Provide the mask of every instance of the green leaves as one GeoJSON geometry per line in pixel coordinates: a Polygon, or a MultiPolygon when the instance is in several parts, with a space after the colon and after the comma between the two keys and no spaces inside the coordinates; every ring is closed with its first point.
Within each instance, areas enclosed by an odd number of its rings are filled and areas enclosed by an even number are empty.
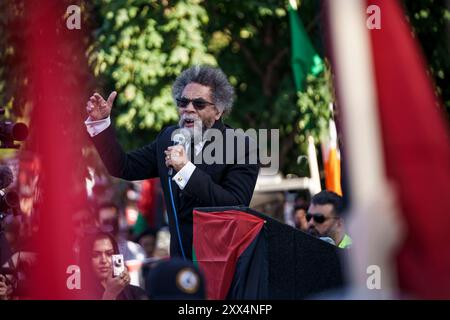
{"type": "Polygon", "coordinates": [[[330,72],[328,69],[326,72],[317,76],[309,75],[306,81],[306,91],[298,93],[298,100],[297,104],[302,115],[300,122],[299,120],[300,131],[300,135],[305,135],[305,137],[310,134],[314,137],[317,141],[328,125],[328,120],[331,116],[329,108],[329,104],[333,101],[331,93],[332,92],[330,78],[330,72]]]}
{"type": "MultiPolygon", "coordinates": [[[[316,70],[317,76],[308,76],[301,93],[297,94],[291,67],[291,44],[286,1],[276,0],[259,1],[255,0],[238,1],[230,0],[211,1],[201,0],[94,0],[95,9],[91,14],[97,13],[98,28],[94,32],[95,39],[88,53],[95,76],[106,84],[106,91],[117,90],[119,94],[113,111],[120,138],[127,148],[137,147],[149,142],[160,129],[177,121],[177,112],[171,97],[171,86],[175,78],[182,70],[194,64],[206,63],[220,66],[229,77],[230,81],[236,88],[237,98],[233,111],[226,122],[236,127],[249,128],[276,128],[280,130],[281,146],[281,165],[284,173],[307,174],[295,160],[306,151],[307,142],[306,135],[311,134],[318,140],[330,116],[329,103],[333,101],[330,69],[316,70]]],[[[450,15],[442,1],[429,0],[421,2],[405,1],[411,23],[422,45],[437,85],[436,90],[443,98],[445,105],[450,108],[449,92],[444,90],[448,75],[449,59],[444,31],[450,15]]],[[[302,1],[298,11],[313,46],[321,57],[325,56],[321,43],[323,29],[319,29],[321,5],[315,1],[302,1]]]]}
{"type": "Polygon", "coordinates": [[[436,94],[440,97],[448,114],[450,113],[450,91],[448,89],[450,66],[450,62],[448,34],[448,26],[450,22],[450,12],[444,0],[408,1],[403,1],[406,12],[409,17],[409,21],[424,53],[429,69],[435,83],[436,94]]]}
{"type": "Polygon", "coordinates": [[[109,87],[119,92],[115,113],[117,114],[116,123],[119,129],[127,131],[131,139],[133,132],[138,129],[147,130],[154,133],[178,118],[175,107],[171,97],[171,85],[176,76],[185,68],[196,63],[216,63],[215,57],[207,53],[207,45],[203,35],[204,24],[208,22],[208,16],[199,1],[190,0],[169,2],[165,1],[146,1],[132,0],[104,1],[96,0],[96,5],[100,12],[101,24],[95,34],[97,39],[89,53],[91,65],[96,76],[105,79],[109,87]]]}

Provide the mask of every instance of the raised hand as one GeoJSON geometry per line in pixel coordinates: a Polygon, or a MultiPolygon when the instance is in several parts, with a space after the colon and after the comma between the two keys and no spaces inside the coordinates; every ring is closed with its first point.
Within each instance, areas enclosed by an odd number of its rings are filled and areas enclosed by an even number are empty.
{"type": "Polygon", "coordinates": [[[93,121],[107,118],[110,115],[113,103],[117,95],[117,91],[113,91],[109,96],[106,101],[100,94],[94,93],[89,99],[87,103],[86,108],[88,114],[93,121]]]}
{"type": "Polygon", "coordinates": [[[105,283],[105,291],[102,298],[104,300],[113,300],[117,299],[118,296],[123,290],[130,282],[130,276],[127,269],[126,267],[124,271],[120,276],[116,277],[112,277],[111,273],[105,283]]]}

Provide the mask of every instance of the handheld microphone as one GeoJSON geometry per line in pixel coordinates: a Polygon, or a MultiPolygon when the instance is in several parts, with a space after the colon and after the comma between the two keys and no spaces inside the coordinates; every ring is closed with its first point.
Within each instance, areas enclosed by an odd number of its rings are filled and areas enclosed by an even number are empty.
{"type": "MultiPolygon", "coordinates": [[[[178,243],[180,249],[183,257],[186,261],[186,255],[183,248],[182,237],[179,227],[176,207],[174,201],[173,193],[172,188],[172,179],[171,177],[173,173],[173,167],[170,166],[168,173],[168,181],[169,191],[171,202],[174,218],[178,243]]],[[[188,130],[183,128],[172,133],[178,132],[176,134],[172,135],[172,139],[173,145],[177,145],[184,144],[188,141],[190,141],[191,136],[188,130]]]]}
{"type": "MultiPolygon", "coordinates": [[[[184,145],[186,142],[186,137],[185,135],[181,133],[176,133],[172,138],[172,144],[173,146],[180,145],[184,145]]],[[[174,167],[170,166],[169,167],[168,175],[171,176],[173,175],[173,168],[174,167]]]]}

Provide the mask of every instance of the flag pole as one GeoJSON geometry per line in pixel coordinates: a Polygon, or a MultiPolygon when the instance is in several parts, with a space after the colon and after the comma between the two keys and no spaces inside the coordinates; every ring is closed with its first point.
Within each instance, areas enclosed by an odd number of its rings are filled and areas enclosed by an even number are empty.
{"type": "Polygon", "coordinates": [[[309,189],[311,194],[313,195],[321,191],[320,177],[316,152],[314,139],[310,134],[308,137],[308,161],[310,173],[310,184],[309,189]]]}

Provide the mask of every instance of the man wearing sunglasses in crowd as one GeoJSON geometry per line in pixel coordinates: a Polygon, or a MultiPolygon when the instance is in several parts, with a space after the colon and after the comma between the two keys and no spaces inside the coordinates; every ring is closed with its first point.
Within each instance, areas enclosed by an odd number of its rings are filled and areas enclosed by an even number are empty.
{"type": "MultiPolygon", "coordinates": [[[[220,163],[207,164],[197,161],[199,152],[203,154],[209,142],[202,133],[211,129],[217,129],[225,139],[225,131],[231,129],[222,122],[222,117],[231,111],[234,98],[234,89],[221,69],[203,65],[191,67],[180,74],[175,81],[172,88],[172,96],[177,108],[179,116],[179,124],[164,128],[153,142],[132,152],[124,152],[117,140],[110,118],[111,109],[117,93],[113,91],[106,100],[97,93],[90,97],[86,107],[89,116],[85,123],[88,131],[104,163],[111,175],[127,180],[141,180],[160,176],[166,204],[172,241],[170,246],[171,256],[182,256],[192,259],[193,208],[197,207],[249,205],[254,189],[259,169],[259,164],[250,162],[249,147],[242,153],[234,149],[234,161],[230,164],[228,160],[220,163]],[[173,145],[172,140],[173,132],[178,129],[189,132],[189,139],[179,145],[173,145]],[[188,155],[194,156],[195,151],[195,160],[188,155]]],[[[246,146],[250,144],[249,137],[243,137],[246,146]]]]}
{"type": "Polygon", "coordinates": [[[306,215],[307,225],[307,232],[310,234],[319,238],[331,238],[338,247],[343,248],[348,248],[352,245],[352,240],[345,232],[344,220],[342,216],[343,210],[343,200],[338,194],[328,191],[322,191],[312,197],[311,202],[306,215]]]}

